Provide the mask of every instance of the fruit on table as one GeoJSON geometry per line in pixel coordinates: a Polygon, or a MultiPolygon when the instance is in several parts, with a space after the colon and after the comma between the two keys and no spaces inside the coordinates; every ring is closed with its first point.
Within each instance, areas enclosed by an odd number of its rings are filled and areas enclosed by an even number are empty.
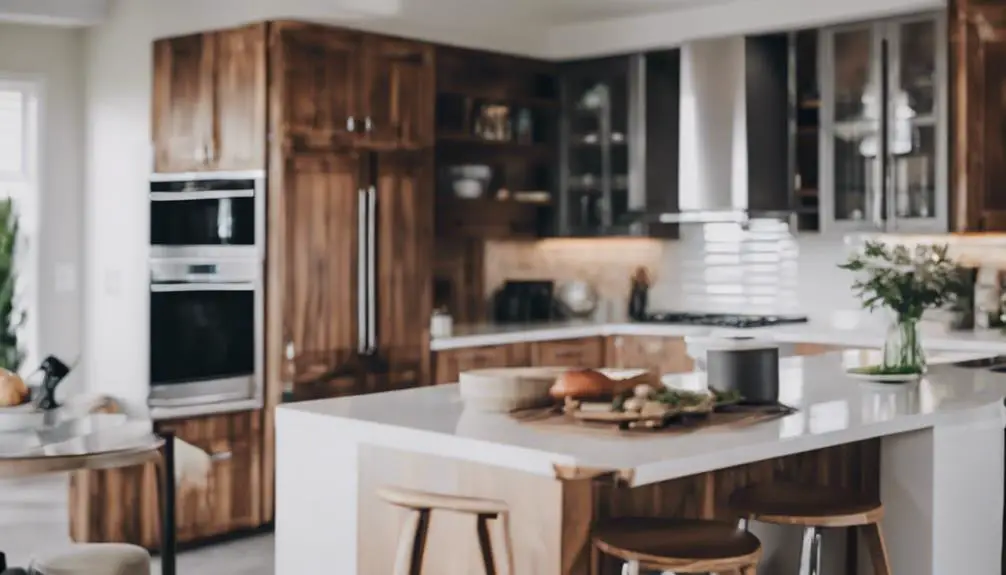
{"type": "Polygon", "coordinates": [[[0,368],[0,407],[10,407],[20,405],[26,402],[29,398],[29,390],[20,376],[12,371],[0,368]]]}

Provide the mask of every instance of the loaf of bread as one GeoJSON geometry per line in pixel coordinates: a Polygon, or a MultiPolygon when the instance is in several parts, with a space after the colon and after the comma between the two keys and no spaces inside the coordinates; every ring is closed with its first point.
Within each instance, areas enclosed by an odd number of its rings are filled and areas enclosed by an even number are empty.
{"type": "Polygon", "coordinates": [[[17,374],[8,370],[0,368],[0,407],[10,407],[20,405],[29,400],[29,391],[21,377],[17,374]]]}
{"type": "Polygon", "coordinates": [[[605,401],[613,399],[617,395],[632,389],[637,382],[624,380],[614,380],[602,373],[591,369],[571,370],[559,376],[550,390],[550,395],[555,399],[560,400],[568,398],[589,401],[605,401]]]}

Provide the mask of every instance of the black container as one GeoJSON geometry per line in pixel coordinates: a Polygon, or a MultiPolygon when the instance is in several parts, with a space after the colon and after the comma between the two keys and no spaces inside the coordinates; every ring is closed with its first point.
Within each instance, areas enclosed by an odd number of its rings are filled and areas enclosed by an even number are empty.
{"type": "Polygon", "coordinates": [[[721,349],[713,346],[706,350],[706,365],[708,387],[721,391],[736,391],[742,396],[742,403],[756,405],[775,404],[779,403],[779,350],[777,346],[751,343],[735,344],[726,343],[721,349]]]}

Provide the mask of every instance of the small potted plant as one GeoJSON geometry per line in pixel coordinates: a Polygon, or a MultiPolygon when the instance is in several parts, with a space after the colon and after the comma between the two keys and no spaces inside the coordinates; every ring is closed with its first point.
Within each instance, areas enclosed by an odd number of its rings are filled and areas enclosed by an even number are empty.
{"type": "Polygon", "coordinates": [[[868,370],[871,375],[884,376],[917,376],[925,372],[926,363],[919,333],[919,322],[927,309],[939,308],[954,302],[959,293],[960,274],[958,266],[947,256],[948,245],[918,245],[913,250],[901,245],[890,247],[881,242],[867,241],[862,251],[854,254],[839,267],[859,274],[852,287],[862,300],[864,308],[871,310],[883,308],[891,312],[893,321],[888,331],[883,353],[883,363],[868,370]]]}

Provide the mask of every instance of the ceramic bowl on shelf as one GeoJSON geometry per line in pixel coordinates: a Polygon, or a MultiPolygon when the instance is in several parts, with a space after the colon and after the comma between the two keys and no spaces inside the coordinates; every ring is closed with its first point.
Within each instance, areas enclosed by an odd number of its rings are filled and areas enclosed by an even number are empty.
{"type": "Polygon", "coordinates": [[[453,181],[452,186],[455,196],[462,199],[476,199],[482,197],[484,193],[484,187],[481,181],[471,179],[460,179],[453,181]]]}

